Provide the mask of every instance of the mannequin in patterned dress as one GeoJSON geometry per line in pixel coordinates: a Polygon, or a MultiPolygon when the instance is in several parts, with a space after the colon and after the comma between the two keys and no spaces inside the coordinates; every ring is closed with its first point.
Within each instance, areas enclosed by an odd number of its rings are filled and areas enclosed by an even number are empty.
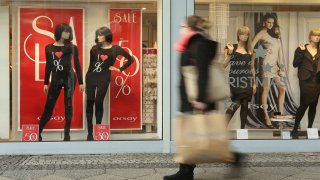
{"type": "Polygon", "coordinates": [[[265,56],[263,60],[262,77],[261,77],[263,84],[263,91],[261,97],[265,123],[267,128],[274,128],[271,122],[268,112],[268,105],[267,101],[269,93],[270,87],[274,82],[276,84],[279,93],[278,97],[277,106],[278,113],[282,113],[283,109],[284,99],[286,90],[285,81],[285,73],[282,53],[279,27],[277,23],[277,18],[269,13],[264,16],[263,23],[264,21],[263,27],[259,33],[257,33],[252,42],[252,49],[259,42],[267,49],[265,56]]]}

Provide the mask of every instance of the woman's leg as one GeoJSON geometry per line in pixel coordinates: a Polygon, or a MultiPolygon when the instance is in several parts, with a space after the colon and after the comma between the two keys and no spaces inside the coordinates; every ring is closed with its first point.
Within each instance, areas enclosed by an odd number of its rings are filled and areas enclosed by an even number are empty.
{"type": "Polygon", "coordinates": [[[316,113],[317,103],[318,105],[318,99],[316,100],[312,103],[309,105],[308,116],[308,128],[312,128],[316,113]]]}
{"type": "Polygon", "coordinates": [[[301,106],[297,109],[296,113],[296,117],[294,127],[292,132],[292,136],[294,139],[298,138],[298,128],[300,124],[301,120],[302,119],[304,115],[306,110],[309,107],[306,105],[299,105],[301,106]]]}
{"type": "Polygon", "coordinates": [[[57,100],[59,96],[62,86],[54,83],[51,83],[49,87],[49,90],[47,96],[45,107],[39,122],[39,132],[40,136],[39,138],[40,142],[42,140],[41,135],[42,132],[45,126],[50,119],[57,100]]]}
{"type": "Polygon", "coordinates": [[[297,139],[298,137],[298,128],[303,117],[309,105],[309,104],[303,96],[304,96],[304,93],[301,92],[304,87],[300,85],[300,105],[297,110],[296,113],[295,118],[295,122],[294,127],[292,133],[292,135],[293,139],[297,139]]]}
{"type": "Polygon", "coordinates": [[[86,103],[86,115],[87,123],[88,133],[87,140],[92,141],[93,141],[93,121],[92,123],[93,115],[93,109],[94,105],[95,97],[96,86],[94,85],[87,84],[86,87],[87,100],[86,103]]]}
{"type": "Polygon", "coordinates": [[[64,86],[64,97],[65,113],[65,117],[66,121],[64,131],[64,141],[70,141],[70,132],[71,122],[73,115],[73,100],[72,102],[73,96],[73,89],[72,87],[64,86]]]}
{"type": "Polygon", "coordinates": [[[308,94],[308,83],[304,81],[299,81],[300,95],[300,105],[297,110],[296,113],[295,118],[295,122],[294,127],[292,131],[292,138],[294,139],[298,139],[298,129],[301,121],[306,111],[310,104],[310,97],[306,97],[308,98],[305,97],[311,94],[308,94]]]}
{"type": "Polygon", "coordinates": [[[241,108],[240,112],[241,124],[240,128],[243,129],[244,129],[247,122],[248,108],[248,99],[243,99],[239,102],[241,102],[241,108]]]}
{"type": "Polygon", "coordinates": [[[103,115],[103,104],[106,93],[108,89],[109,83],[102,83],[98,85],[97,90],[95,102],[95,106],[96,124],[101,124],[103,115]]]}
{"type": "Polygon", "coordinates": [[[74,70],[71,70],[66,83],[65,81],[63,85],[64,87],[64,99],[65,111],[65,115],[66,121],[64,131],[64,141],[70,141],[70,134],[71,122],[73,115],[73,96],[76,83],[75,79],[75,75],[73,71],[74,70]]]}
{"type": "Polygon", "coordinates": [[[267,112],[268,107],[267,100],[270,88],[268,87],[270,86],[265,86],[264,85],[261,99],[263,111],[265,119],[265,121],[266,125],[270,126],[272,125],[271,122],[270,117],[269,119],[268,110],[267,112]]]}
{"type": "Polygon", "coordinates": [[[285,78],[276,77],[275,80],[279,94],[278,95],[278,111],[282,114],[283,111],[284,101],[286,89],[284,80],[283,79],[285,78]]]}

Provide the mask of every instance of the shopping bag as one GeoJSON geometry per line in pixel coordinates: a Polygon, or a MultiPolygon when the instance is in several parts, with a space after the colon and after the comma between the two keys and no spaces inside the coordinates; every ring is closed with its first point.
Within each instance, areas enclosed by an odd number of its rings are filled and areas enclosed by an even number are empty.
{"type": "Polygon", "coordinates": [[[205,114],[184,114],[176,116],[175,120],[176,126],[175,132],[175,136],[177,152],[174,158],[177,163],[188,164],[209,163],[218,162],[233,162],[234,160],[233,153],[230,152],[229,143],[229,139],[227,129],[227,122],[226,120],[227,116],[225,113],[212,112],[205,114]]]}
{"type": "MultiPolygon", "coordinates": [[[[207,99],[209,102],[213,102],[226,99],[230,97],[230,91],[228,83],[225,77],[225,71],[222,64],[220,63],[214,62],[209,65],[208,83],[207,90],[207,99]]],[[[196,100],[198,96],[198,70],[196,66],[190,66],[182,66],[181,70],[184,79],[186,90],[187,95],[190,102],[196,100]]]]}

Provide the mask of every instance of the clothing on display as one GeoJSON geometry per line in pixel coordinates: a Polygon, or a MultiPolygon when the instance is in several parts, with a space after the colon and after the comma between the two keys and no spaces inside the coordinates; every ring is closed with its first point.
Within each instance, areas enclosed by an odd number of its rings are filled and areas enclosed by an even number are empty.
{"type": "Polygon", "coordinates": [[[51,81],[43,114],[40,119],[39,126],[39,133],[41,134],[45,126],[50,119],[57,100],[60,94],[61,89],[64,88],[64,96],[65,112],[65,116],[66,122],[64,130],[65,136],[65,140],[70,140],[70,134],[69,136],[71,122],[73,113],[72,99],[75,86],[76,83],[71,61],[73,56],[74,64],[79,84],[83,84],[82,74],[79,60],[78,55],[78,49],[76,45],[71,45],[71,47],[63,46],[57,46],[50,44],[45,47],[46,57],[45,79],[44,84],[47,85],[49,84],[50,73],[51,75],[51,81]]]}
{"type": "Polygon", "coordinates": [[[119,68],[121,72],[122,71],[128,68],[133,62],[132,58],[128,52],[124,51],[124,49],[117,45],[113,45],[111,48],[107,49],[100,48],[100,47],[96,45],[91,48],[90,53],[90,62],[88,70],[86,76],[86,89],[87,99],[86,114],[88,129],[88,137],[91,137],[93,132],[93,124],[92,120],[93,116],[93,108],[95,104],[95,110],[96,124],[101,124],[103,115],[103,104],[105,96],[109,86],[111,73],[109,69],[115,62],[118,55],[122,56],[128,60],[123,66],[119,68]]]}

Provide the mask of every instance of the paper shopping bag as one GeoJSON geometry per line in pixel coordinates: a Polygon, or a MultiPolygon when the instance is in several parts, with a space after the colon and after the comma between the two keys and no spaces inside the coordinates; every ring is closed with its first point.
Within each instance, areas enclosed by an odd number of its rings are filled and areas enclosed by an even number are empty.
{"type": "Polygon", "coordinates": [[[223,113],[212,112],[205,114],[197,114],[187,115],[189,114],[178,115],[175,119],[176,126],[175,133],[177,152],[174,158],[176,162],[184,164],[213,163],[211,162],[232,162],[234,158],[232,153],[230,152],[229,143],[229,138],[227,130],[227,115],[223,113]]]}

